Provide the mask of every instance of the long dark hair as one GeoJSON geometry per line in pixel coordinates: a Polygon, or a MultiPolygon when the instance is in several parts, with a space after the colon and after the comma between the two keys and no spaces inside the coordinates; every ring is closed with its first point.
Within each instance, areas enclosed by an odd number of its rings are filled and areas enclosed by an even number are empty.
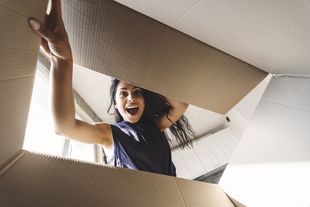
{"type": "MultiPolygon", "coordinates": [[[[188,120],[183,114],[180,119],[170,126],[169,129],[171,133],[175,139],[169,139],[166,132],[167,139],[173,146],[177,146],[183,148],[192,146],[192,138],[196,135],[188,120]]],[[[150,119],[155,120],[161,115],[166,114],[168,119],[168,113],[171,107],[163,96],[145,89],[141,88],[145,102],[145,108],[143,116],[145,116],[150,119]],[[157,103],[155,104],[149,104],[151,103],[157,103]]],[[[110,90],[110,101],[111,99],[110,105],[107,112],[110,112],[111,108],[116,104],[115,99],[118,84],[121,82],[117,79],[112,79],[110,90]]],[[[123,121],[123,118],[119,112],[116,109],[114,113],[116,123],[123,121]]]]}

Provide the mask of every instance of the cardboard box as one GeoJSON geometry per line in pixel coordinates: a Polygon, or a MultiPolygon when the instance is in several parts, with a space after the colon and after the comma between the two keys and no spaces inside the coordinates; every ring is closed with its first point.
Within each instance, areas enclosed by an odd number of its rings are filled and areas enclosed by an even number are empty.
{"type": "MultiPolygon", "coordinates": [[[[215,185],[149,173],[106,167],[32,153],[22,150],[23,141],[33,82],[36,58],[39,42],[27,25],[26,19],[32,15],[42,21],[47,2],[42,0],[26,1],[2,1],[0,9],[0,23],[1,27],[0,40],[0,60],[1,64],[0,77],[0,101],[1,107],[0,124],[1,128],[0,143],[0,206],[147,206],[237,206],[262,204],[266,206],[279,203],[272,196],[257,194],[253,195],[236,193],[239,189],[247,190],[244,186],[238,189],[238,183],[222,182],[225,190],[235,199],[233,203],[221,188],[215,185]]],[[[265,77],[266,73],[226,54],[114,2],[110,1],[64,1],[65,18],[76,61],[81,65],[112,76],[129,81],[135,84],[171,97],[221,113],[225,113],[259,82],[265,77]]],[[[225,177],[236,178],[233,169],[225,172],[225,177]]],[[[300,129],[287,124],[288,131],[297,133],[300,129]]],[[[264,123],[261,118],[267,116],[258,111],[255,116],[264,123]]],[[[306,198],[296,196],[305,199],[297,204],[310,204],[306,198]]],[[[250,129],[257,128],[256,117],[250,129]]],[[[289,117],[285,117],[283,123],[288,123],[289,117]]],[[[300,115],[295,119],[298,124],[300,120],[300,115]]],[[[297,145],[302,142],[288,142],[297,145]]],[[[276,186],[267,182],[266,189],[269,185],[276,186]]],[[[238,157],[242,151],[236,152],[238,157]]],[[[279,179],[279,183],[286,180],[279,179]]],[[[289,189],[289,193],[296,189],[289,189]]],[[[269,93],[275,90],[270,88],[269,93]]],[[[277,114],[270,116],[276,118],[277,114]]],[[[260,145],[266,147],[266,143],[260,145]]],[[[254,185],[250,189],[258,187],[254,185]]],[[[283,197],[283,203],[287,198],[283,197]]],[[[232,169],[230,164],[228,169],[232,169]]]]}
{"type": "MultiPolygon", "coordinates": [[[[35,66],[39,43],[39,38],[35,36],[29,28],[26,20],[30,17],[35,17],[43,22],[47,2],[40,0],[30,2],[17,0],[2,3],[0,9],[1,25],[0,42],[2,46],[0,53],[1,70],[0,89],[1,114],[0,119],[1,126],[0,145],[0,206],[130,206],[159,206],[234,206],[230,200],[220,188],[214,185],[148,173],[133,171],[125,169],[116,169],[77,162],[60,158],[34,154],[22,150],[22,147],[35,72],[35,66]]],[[[224,55],[228,60],[245,66],[250,72],[244,75],[255,80],[253,85],[266,74],[229,56],[224,55]]],[[[194,50],[204,48],[203,44],[181,34],[181,39],[185,39],[187,44],[194,50]]],[[[103,5],[107,3],[113,7],[112,11],[129,11],[128,9],[106,0],[103,5]]],[[[135,18],[142,19],[142,22],[156,22],[133,12],[135,18]]],[[[80,51],[74,46],[83,39],[72,40],[75,51],[80,51]]],[[[112,67],[116,74],[122,74],[121,69],[112,67]]],[[[90,58],[89,62],[96,63],[100,65],[99,59],[95,60],[90,58]]],[[[137,83],[138,80],[132,79],[128,76],[125,80],[137,83]]],[[[180,41],[177,33],[169,31],[168,33],[175,36],[180,41]]],[[[88,59],[76,58],[82,63],[88,59]]],[[[72,17],[74,22],[78,21],[77,16],[72,17]]],[[[163,27],[157,23],[151,27],[163,27]]],[[[222,53],[212,49],[218,55],[222,56],[222,53]]],[[[113,54],[112,50],[106,50],[107,54],[113,54]]],[[[72,11],[80,11],[75,6],[72,11]]],[[[103,9],[101,3],[97,2],[100,8],[103,9]]],[[[177,82],[182,80],[178,78],[173,79],[177,82]]],[[[162,91],[168,85],[160,87],[162,91]]],[[[85,1],[84,9],[89,3],[85,1]]],[[[69,7],[74,2],[68,2],[69,7]]],[[[85,55],[89,58],[87,49],[85,55]]],[[[158,45],[157,39],[153,44],[158,45]]],[[[138,48],[142,48],[143,41],[138,48]]],[[[137,60],[144,60],[140,56],[137,60]]],[[[150,53],[149,58],[155,54],[150,53]]],[[[165,60],[158,63],[164,64],[165,60]]],[[[96,25],[88,25],[92,28],[96,25]]],[[[151,72],[151,68],[146,69],[151,72]]],[[[161,73],[157,70],[156,74],[161,73]]]]}
{"type": "Polygon", "coordinates": [[[155,174],[135,171],[119,168],[110,168],[92,164],[82,163],[78,161],[68,160],[61,158],[38,155],[23,151],[6,169],[1,171],[0,178],[0,206],[111,206],[115,207],[128,206],[148,206],[152,207],[165,206],[196,206],[229,207],[234,206],[222,190],[216,185],[181,179],[155,174]]]}

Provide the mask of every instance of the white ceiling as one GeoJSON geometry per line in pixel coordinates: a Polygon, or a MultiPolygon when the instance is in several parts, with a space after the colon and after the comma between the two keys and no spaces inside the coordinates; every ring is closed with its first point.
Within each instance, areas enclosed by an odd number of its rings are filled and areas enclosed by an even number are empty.
{"type": "Polygon", "coordinates": [[[115,0],[124,5],[172,27],[195,38],[259,68],[271,73],[292,74],[303,76],[310,76],[310,0],[262,0],[247,1],[243,0],[158,0],[115,0]]]}

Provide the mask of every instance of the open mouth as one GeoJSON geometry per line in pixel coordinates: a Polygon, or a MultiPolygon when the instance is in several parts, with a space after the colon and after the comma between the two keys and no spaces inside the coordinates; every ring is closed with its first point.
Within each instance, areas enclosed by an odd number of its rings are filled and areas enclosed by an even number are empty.
{"type": "Polygon", "coordinates": [[[136,107],[129,107],[125,109],[127,110],[127,112],[132,115],[136,115],[138,113],[138,109],[140,108],[136,107]]]}

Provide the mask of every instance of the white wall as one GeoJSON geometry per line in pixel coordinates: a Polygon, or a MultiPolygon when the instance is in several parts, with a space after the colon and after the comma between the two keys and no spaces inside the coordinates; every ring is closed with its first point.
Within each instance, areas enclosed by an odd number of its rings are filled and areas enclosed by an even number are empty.
{"type": "Polygon", "coordinates": [[[255,207],[282,206],[296,207],[303,206],[310,206],[310,98],[310,78],[277,77],[272,79],[249,124],[246,129],[229,165],[226,169],[222,178],[220,184],[231,197],[248,206],[255,207]]]}
{"type": "MultiPolygon", "coordinates": [[[[177,175],[182,178],[193,179],[206,174],[228,163],[229,162],[236,147],[243,133],[251,119],[256,108],[271,78],[271,75],[269,75],[235,106],[226,114],[230,119],[230,123],[226,122],[226,127],[228,127],[209,136],[204,136],[194,143],[193,149],[185,149],[183,150],[179,149],[172,152],[173,160],[177,168],[177,175]]],[[[225,122],[224,117],[214,113],[206,113],[200,110],[192,110],[189,116],[190,122],[194,126],[201,126],[198,129],[199,132],[205,131],[201,127],[207,125],[202,123],[207,123],[211,129],[212,128],[220,127],[225,128],[225,122]]]]}
{"type": "Polygon", "coordinates": [[[238,139],[232,134],[229,128],[220,131],[214,134],[204,137],[193,143],[193,148],[189,149],[177,149],[172,152],[172,158],[177,170],[177,176],[180,177],[190,179],[194,179],[228,163],[234,150],[238,143],[238,139]]]}
{"type": "Polygon", "coordinates": [[[260,83],[235,106],[225,115],[230,118],[230,122],[226,122],[227,125],[235,136],[239,139],[243,136],[242,135],[251,119],[258,104],[263,95],[264,92],[271,78],[271,75],[269,75],[260,83]]]}

